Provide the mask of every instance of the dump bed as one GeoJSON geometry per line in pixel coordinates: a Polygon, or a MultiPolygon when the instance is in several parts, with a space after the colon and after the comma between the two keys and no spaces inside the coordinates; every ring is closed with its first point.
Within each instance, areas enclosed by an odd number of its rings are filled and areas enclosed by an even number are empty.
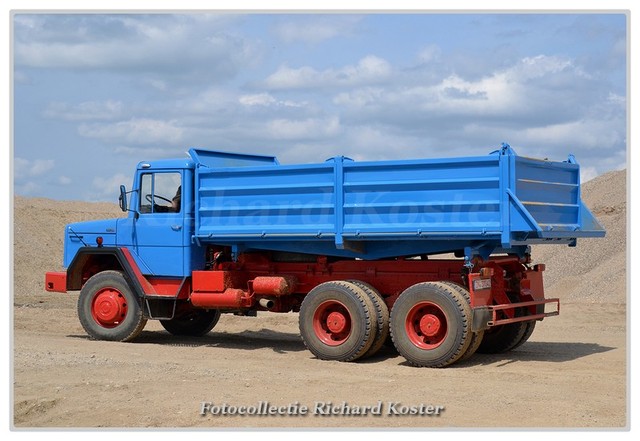
{"type": "Polygon", "coordinates": [[[486,156],[455,158],[368,162],[356,162],[344,157],[336,157],[319,164],[279,165],[275,158],[249,156],[234,166],[219,166],[219,162],[203,161],[203,151],[189,151],[196,164],[195,241],[234,246],[236,250],[261,249],[373,259],[459,251],[469,247],[488,253],[542,243],[574,245],[577,238],[604,236],[604,230],[580,199],[580,168],[571,155],[565,163],[519,157],[508,145],[486,156]]]}

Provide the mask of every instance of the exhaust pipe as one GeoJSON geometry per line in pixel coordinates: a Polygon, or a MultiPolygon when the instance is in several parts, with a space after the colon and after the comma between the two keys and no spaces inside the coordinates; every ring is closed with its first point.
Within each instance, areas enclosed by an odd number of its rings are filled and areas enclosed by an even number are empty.
{"type": "Polygon", "coordinates": [[[272,309],[275,305],[275,303],[273,299],[267,298],[260,298],[259,301],[259,305],[267,309],[272,309]]]}

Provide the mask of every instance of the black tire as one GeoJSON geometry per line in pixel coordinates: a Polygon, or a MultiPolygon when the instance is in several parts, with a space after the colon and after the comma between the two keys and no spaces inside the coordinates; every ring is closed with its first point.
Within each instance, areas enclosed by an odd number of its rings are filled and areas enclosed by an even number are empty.
{"type": "Polygon", "coordinates": [[[486,354],[495,354],[507,352],[519,345],[526,333],[528,326],[527,322],[516,322],[493,327],[486,330],[482,341],[476,352],[486,354]]]}
{"type": "Polygon", "coordinates": [[[302,339],[305,345],[317,358],[325,360],[354,361],[366,353],[373,343],[376,325],[375,318],[376,314],[374,306],[366,293],[355,284],[344,281],[334,281],[320,284],[310,291],[305,297],[301,305],[299,316],[299,327],[302,339]]]}
{"type": "MultiPolygon", "coordinates": [[[[460,362],[469,359],[477,350],[481,343],[484,335],[484,330],[476,332],[472,332],[471,341],[467,349],[457,362],[460,362]]],[[[454,282],[448,281],[440,282],[451,287],[456,290],[465,297],[466,301],[470,304],[471,300],[470,296],[470,292],[463,286],[454,282]]]]}
{"type": "Polygon", "coordinates": [[[525,331],[522,337],[511,350],[513,350],[517,348],[526,342],[531,336],[534,330],[536,325],[536,321],[532,320],[532,321],[525,322],[526,326],[525,331]]]}
{"type": "Polygon", "coordinates": [[[485,331],[481,330],[482,331],[474,332],[472,333],[469,346],[465,352],[458,361],[459,362],[466,360],[476,353],[481,344],[483,340],[485,331]]]}
{"type": "Polygon", "coordinates": [[[214,310],[194,309],[170,320],[160,320],[160,323],[164,329],[173,335],[180,336],[192,336],[197,337],[205,335],[213,329],[220,319],[221,314],[219,310],[214,310]]]}
{"type": "Polygon", "coordinates": [[[125,278],[122,272],[109,270],[98,273],[91,277],[82,288],[78,299],[77,310],[80,322],[87,333],[94,339],[114,341],[129,341],[134,339],[143,329],[147,321],[143,314],[139,299],[134,293],[125,278]]]}
{"type": "Polygon", "coordinates": [[[390,330],[394,344],[399,353],[412,365],[423,367],[444,367],[457,361],[465,352],[471,342],[471,310],[469,304],[462,294],[446,284],[435,282],[427,282],[414,285],[406,289],[397,299],[391,311],[390,330]]]}
{"type": "Polygon", "coordinates": [[[373,356],[380,350],[387,340],[389,336],[389,309],[379,291],[372,286],[364,282],[356,280],[349,280],[349,282],[354,284],[359,287],[368,295],[374,306],[376,313],[376,328],[372,346],[369,348],[361,358],[367,358],[373,356]]]}

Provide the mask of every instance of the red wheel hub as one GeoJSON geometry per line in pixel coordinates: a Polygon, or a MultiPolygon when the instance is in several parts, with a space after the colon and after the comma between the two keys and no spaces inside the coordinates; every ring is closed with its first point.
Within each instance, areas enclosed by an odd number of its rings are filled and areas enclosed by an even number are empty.
{"type": "Polygon", "coordinates": [[[430,302],[420,302],[413,306],[407,315],[405,326],[406,332],[409,339],[414,345],[422,349],[428,350],[437,348],[445,339],[447,335],[447,319],[445,313],[437,304],[430,302]]]}
{"type": "Polygon", "coordinates": [[[437,335],[440,329],[441,325],[440,319],[434,314],[424,314],[420,320],[419,326],[420,330],[425,336],[430,337],[437,335]]]}
{"type": "Polygon", "coordinates": [[[335,334],[343,333],[347,324],[347,318],[340,312],[331,312],[327,318],[327,327],[329,331],[335,334]]]}
{"type": "Polygon", "coordinates": [[[92,304],[91,311],[93,319],[101,326],[107,328],[113,328],[121,324],[127,314],[127,303],[125,298],[119,291],[114,288],[103,288],[95,294],[92,304]]]}
{"type": "Polygon", "coordinates": [[[313,321],[313,327],[316,337],[324,343],[331,346],[336,346],[345,342],[348,338],[351,332],[351,316],[345,305],[338,301],[334,300],[330,300],[319,305],[314,314],[313,321]]]}

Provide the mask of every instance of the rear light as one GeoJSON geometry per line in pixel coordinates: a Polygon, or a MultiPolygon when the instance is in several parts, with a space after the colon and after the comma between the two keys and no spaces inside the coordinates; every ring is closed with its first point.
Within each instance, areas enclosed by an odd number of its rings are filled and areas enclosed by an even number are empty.
{"type": "Polygon", "coordinates": [[[103,238],[102,236],[98,236],[96,239],[96,243],[98,247],[102,247],[103,243],[103,238]]]}
{"type": "Polygon", "coordinates": [[[480,275],[480,277],[485,278],[492,277],[494,273],[494,272],[493,268],[487,267],[483,267],[485,268],[481,268],[479,273],[480,275]]]}

